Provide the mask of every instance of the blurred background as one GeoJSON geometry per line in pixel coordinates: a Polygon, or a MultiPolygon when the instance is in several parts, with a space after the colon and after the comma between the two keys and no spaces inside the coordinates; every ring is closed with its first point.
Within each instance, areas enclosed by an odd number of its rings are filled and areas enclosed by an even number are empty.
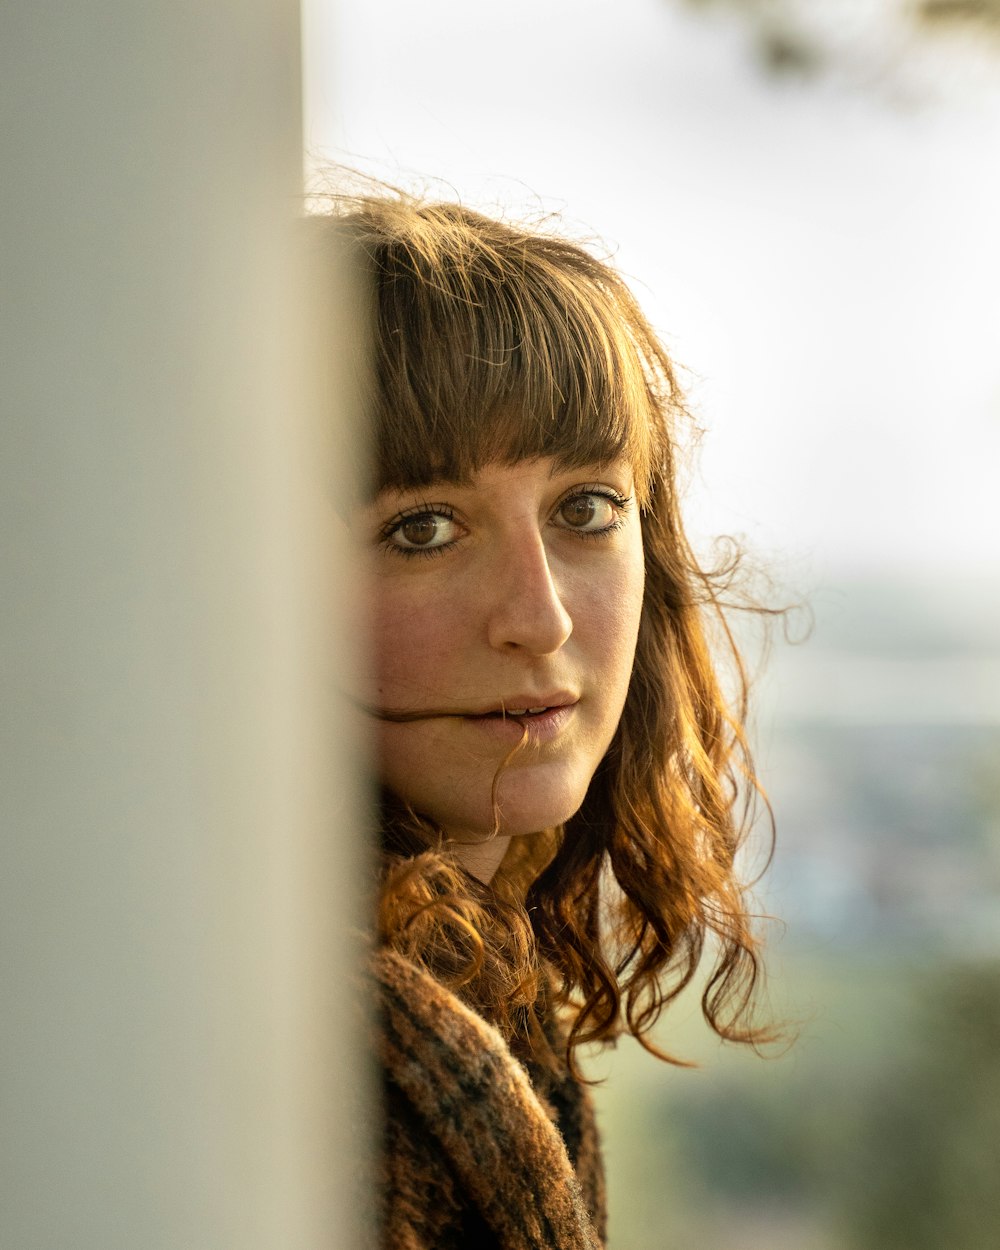
{"type": "Polygon", "coordinates": [[[777,854],[757,893],[761,910],[781,919],[770,927],[771,1000],[798,1040],[764,1059],[713,1043],[692,999],[664,1019],[659,1041],[701,1066],[669,1069],[628,1045],[594,1065],[608,1157],[613,1248],[643,1250],[698,1245],[706,1250],[920,1250],[1000,1246],[1000,905],[1000,248],[1000,0],[507,0],[503,7],[460,0],[306,0],[307,160],[316,169],[331,161],[513,215],[561,212],[571,233],[596,238],[622,269],[681,365],[703,438],[688,482],[691,528],[707,552],[715,535],[735,534],[772,578],[772,601],[809,603],[813,630],[795,646],[776,638],[760,688],[755,733],[760,771],[777,816],[777,854]]]}

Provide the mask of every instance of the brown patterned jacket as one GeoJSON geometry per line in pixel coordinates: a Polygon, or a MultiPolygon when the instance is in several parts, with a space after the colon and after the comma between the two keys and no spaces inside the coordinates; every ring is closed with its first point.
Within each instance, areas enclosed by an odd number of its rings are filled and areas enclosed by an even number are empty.
{"type": "Polygon", "coordinates": [[[378,1046],[384,1081],[384,1139],[378,1174],[378,1205],[384,1250],[600,1250],[604,1236],[604,1183],[593,1111],[587,1091],[567,1073],[560,1076],[519,1063],[497,1031],[426,972],[393,951],[382,950],[373,959],[380,1011],[378,1046]]]}

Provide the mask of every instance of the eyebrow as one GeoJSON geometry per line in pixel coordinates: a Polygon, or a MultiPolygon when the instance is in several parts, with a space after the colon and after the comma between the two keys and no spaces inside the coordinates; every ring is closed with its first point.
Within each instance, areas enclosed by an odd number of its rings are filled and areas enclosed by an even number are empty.
{"type": "MultiPolygon", "coordinates": [[[[548,457],[542,456],[492,462],[480,466],[478,472],[494,463],[504,467],[512,467],[520,463],[548,459],[553,461],[549,474],[550,479],[575,470],[595,469],[598,473],[626,463],[634,476],[634,467],[628,457],[623,456],[600,460],[579,458],[567,455],[548,457]]],[[[415,491],[442,488],[471,489],[475,487],[477,473],[453,477],[442,475],[423,477],[407,482],[387,482],[376,490],[373,498],[389,493],[400,494],[415,491]]]]}

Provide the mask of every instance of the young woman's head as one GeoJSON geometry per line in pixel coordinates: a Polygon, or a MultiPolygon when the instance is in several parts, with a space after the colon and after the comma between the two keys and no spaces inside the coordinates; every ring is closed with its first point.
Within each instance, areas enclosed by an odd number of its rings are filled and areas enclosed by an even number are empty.
{"type": "Polygon", "coordinates": [[[370,700],[378,709],[378,758],[382,781],[391,792],[435,825],[459,862],[484,879],[499,865],[510,837],[562,825],[579,810],[618,727],[630,683],[643,599],[643,551],[632,466],[625,460],[568,467],[552,457],[486,464],[467,478],[383,490],[362,517],[370,538],[375,671],[370,700]]]}
{"type": "Polygon", "coordinates": [[[674,453],[683,410],[670,361],[620,277],[574,242],[493,220],[459,206],[388,197],[355,202],[340,220],[360,249],[372,280],[374,496],[355,521],[368,561],[376,664],[369,688],[359,692],[378,725],[378,763],[384,798],[383,935],[448,975],[510,1034],[522,1027],[543,966],[555,971],[559,992],[578,1003],[572,1041],[646,1031],[661,1007],[694,972],[708,930],[719,937],[719,965],[705,998],[708,1017],[726,1035],[744,1035],[721,1018],[728,999],[741,1011],[757,965],[733,861],[740,833],[736,779],[744,756],[739,718],[726,710],[706,641],[706,611],[718,615],[712,580],[694,561],[679,521],[674,453]]]}

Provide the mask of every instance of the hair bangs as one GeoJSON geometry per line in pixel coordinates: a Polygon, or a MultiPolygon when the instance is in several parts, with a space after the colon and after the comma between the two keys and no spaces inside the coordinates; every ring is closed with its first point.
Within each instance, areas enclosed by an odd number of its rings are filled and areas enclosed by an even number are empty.
{"type": "Polygon", "coordinates": [[[484,239],[479,216],[447,205],[451,210],[450,228],[431,250],[414,237],[387,243],[375,256],[375,396],[376,488],[424,485],[436,479],[467,481],[485,464],[551,457],[564,467],[606,464],[623,458],[632,466],[641,503],[647,494],[653,463],[659,459],[662,419],[654,388],[658,361],[644,346],[644,325],[625,286],[609,283],[607,269],[574,245],[542,236],[521,234],[505,227],[484,239]]]}

